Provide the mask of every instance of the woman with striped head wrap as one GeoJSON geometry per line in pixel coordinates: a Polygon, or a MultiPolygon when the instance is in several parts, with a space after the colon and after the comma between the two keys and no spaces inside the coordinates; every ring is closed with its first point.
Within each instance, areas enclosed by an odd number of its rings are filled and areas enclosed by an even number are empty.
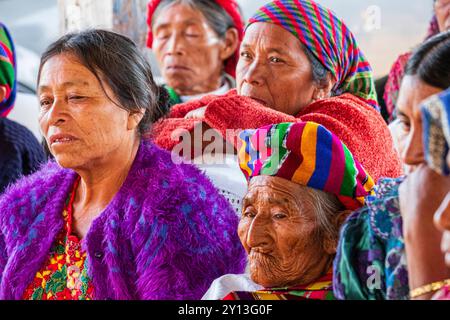
{"type": "Polygon", "coordinates": [[[45,158],[42,148],[34,136],[28,129],[17,123],[6,118],[14,106],[17,90],[16,67],[16,59],[13,41],[6,27],[0,21],[0,195],[7,186],[17,180],[20,176],[29,174],[36,170],[40,164],[44,162],[45,158]]]}
{"type": "Polygon", "coordinates": [[[240,167],[249,183],[249,188],[243,202],[242,215],[238,229],[241,241],[248,254],[251,280],[265,288],[254,292],[235,291],[227,295],[225,299],[263,300],[284,299],[294,300],[313,299],[329,300],[334,298],[332,291],[332,263],[336,249],[340,225],[351,210],[364,206],[364,198],[371,193],[374,183],[371,177],[339,138],[324,127],[314,122],[299,122],[273,125],[254,130],[243,131],[240,135],[239,161],[240,167]]]}

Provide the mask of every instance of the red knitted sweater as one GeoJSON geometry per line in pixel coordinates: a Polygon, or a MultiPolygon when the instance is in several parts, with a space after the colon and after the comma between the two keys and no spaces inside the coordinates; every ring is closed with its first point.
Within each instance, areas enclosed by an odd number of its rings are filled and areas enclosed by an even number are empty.
{"type": "MultiPolygon", "coordinates": [[[[196,123],[202,121],[218,131],[225,137],[225,129],[251,129],[282,122],[311,121],[321,124],[340,138],[373,178],[376,182],[380,177],[399,177],[402,173],[401,164],[398,154],[395,150],[390,132],[382,117],[375,109],[351,94],[347,94],[318,101],[306,107],[296,116],[291,116],[263,106],[250,98],[237,95],[236,90],[232,90],[224,96],[207,96],[199,100],[174,106],[167,118],[160,121],[153,128],[151,135],[156,144],[166,149],[170,150],[179,142],[172,140],[171,135],[175,130],[184,129],[192,131],[196,123]],[[185,115],[189,112],[207,105],[204,119],[184,119],[185,115]]],[[[237,146],[237,140],[234,135],[230,142],[237,146]]]]}

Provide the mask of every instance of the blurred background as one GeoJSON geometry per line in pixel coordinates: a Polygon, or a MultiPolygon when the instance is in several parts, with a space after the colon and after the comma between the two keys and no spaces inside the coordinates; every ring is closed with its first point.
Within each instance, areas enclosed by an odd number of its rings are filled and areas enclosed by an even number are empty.
{"type": "MultiPolygon", "coordinates": [[[[80,0],[0,0],[0,21],[9,27],[16,45],[18,60],[18,79],[20,83],[21,99],[26,99],[29,110],[14,110],[10,117],[28,126],[38,137],[39,133],[36,119],[37,107],[37,100],[34,95],[39,57],[46,47],[64,32],[72,28],[93,27],[110,27],[129,36],[139,44],[152,63],[155,74],[159,74],[150,51],[145,48],[146,24],[145,8],[147,0],[93,0],[90,8],[83,8],[94,12],[100,18],[90,18],[88,25],[76,23],[83,11],[77,10],[80,0]],[[108,24],[108,11],[112,11],[111,25],[108,24]]],[[[330,8],[345,21],[354,34],[360,46],[370,62],[377,78],[387,75],[392,64],[398,56],[419,44],[425,37],[432,14],[432,0],[318,0],[317,2],[330,8]]],[[[268,0],[238,0],[247,19],[268,0]]]]}

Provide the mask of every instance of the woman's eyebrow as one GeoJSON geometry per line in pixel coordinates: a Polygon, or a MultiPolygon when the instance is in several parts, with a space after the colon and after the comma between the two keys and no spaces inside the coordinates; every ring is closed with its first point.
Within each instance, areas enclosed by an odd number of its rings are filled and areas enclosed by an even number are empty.
{"type": "MultiPolygon", "coordinates": [[[[202,21],[198,19],[193,18],[180,22],[183,24],[187,26],[196,25],[202,24],[202,21]]],[[[165,23],[155,24],[155,27],[156,31],[162,29],[168,28],[172,23],[173,22],[163,22],[165,23]]]]}
{"type": "MultiPolygon", "coordinates": [[[[286,52],[286,50],[284,50],[280,47],[267,47],[269,48],[265,48],[265,49],[267,52],[280,54],[280,55],[286,52]]],[[[247,43],[242,43],[241,45],[241,49],[251,49],[255,46],[253,46],[247,43]]]]}

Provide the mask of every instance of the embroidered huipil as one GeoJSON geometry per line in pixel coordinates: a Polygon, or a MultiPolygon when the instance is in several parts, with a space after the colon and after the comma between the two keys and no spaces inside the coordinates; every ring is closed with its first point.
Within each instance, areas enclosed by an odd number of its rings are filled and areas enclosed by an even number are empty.
{"type": "Polygon", "coordinates": [[[93,300],[93,286],[87,274],[87,264],[86,253],[82,248],[80,239],[72,233],[73,204],[79,180],[79,177],[75,183],[72,192],[68,198],[62,214],[65,222],[64,228],[57,237],[55,242],[49,253],[49,258],[42,269],[36,275],[33,281],[26,290],[24,296],[24,300],[93,300]]]}

